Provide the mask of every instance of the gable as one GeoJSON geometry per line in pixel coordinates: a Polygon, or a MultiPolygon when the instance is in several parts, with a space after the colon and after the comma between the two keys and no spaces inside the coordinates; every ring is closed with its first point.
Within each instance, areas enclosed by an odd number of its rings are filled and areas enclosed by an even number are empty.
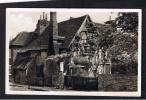
{"type": "MultiPolygon", "coordinates": [[[[93,22],[92,21],[89,15],[86,15],[86,17],[82,23],[82,24],[72,39],[68,47],[70,47],[70,45],[74,42],[76,37],[81,37],[79,38],[83,37],[83,38],[87,36],[85,36],[86,32],[88,32],[89,29],[92,28],[96,27],[95,23],[93,22]],[[91,27],[91,25],[92,25],[92,26],[91,27]],[[82,33],[83,33],[83,34],[82,35],[82,33]]],[[[90,33],[91,32],[89,32],[89,33],[90,33]]]]}
{"type": "Polygon", "coordinates": [[[65,37],[64,41],[63,48],[68,48],[72,40],[77,32],[81,26],[86,17],[86,16],[87,15],[76,18],[72,18],[69,20],[61,22],[58,24],[58,28],[59,34],[60,36],[64,36],[65,37]]]}

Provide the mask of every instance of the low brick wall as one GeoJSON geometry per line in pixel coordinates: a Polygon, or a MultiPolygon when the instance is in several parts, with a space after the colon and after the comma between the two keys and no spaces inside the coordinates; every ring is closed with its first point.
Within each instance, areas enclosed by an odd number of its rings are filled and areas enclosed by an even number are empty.
{"type": "Polygon", "coordinates": [[[101,91],[137,91],[137,76],[135,75],[110,75],[106,74],[108,75],[99,75],[98,78],[98,90],[101,91]]]}
{"type": "Polygon", "coordinates": [[[30,85],[42,86],[43,84],[43,79],[40,77],[31,77],[28,82],[29,86],[30,85]]]}

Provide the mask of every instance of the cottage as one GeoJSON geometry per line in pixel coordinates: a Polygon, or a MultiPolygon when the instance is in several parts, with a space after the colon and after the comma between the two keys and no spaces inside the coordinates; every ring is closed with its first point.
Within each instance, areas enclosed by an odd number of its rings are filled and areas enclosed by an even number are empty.
{"type": "MultiPolygon", "coordinates": [[[[98,28],[102,27],[102,25],[97,23],[94,23],[91,19],[89,15],[85,15],[77,18],[71,18],[65,21],[58,23],[57,24],[56,12],[50,12],[50,21],[48,21],[47,16],[47,14],[43,13],[40,17],[36,26],[36,28],[34,32],[23,32],[19,34],[12,40],[10,44],[11,54],[13,58],[14,56],[14,49],[20,50],[15,53],[15,60],[13,59],[13,64],[12,68],[14,81],[20,83],[26,83],[34,85],[52,85],[56,83],[52,80],[52,78],[57,76],[58,75],[68,74],[70,73],[69,68],[69,64],[71,63],[75,63],[75,62],[71,60],[75,58],[73,57],[86,57],[91,64],[87,67],[92,66],[97,66],[96,60],[98,60],[97,51],[98,50],[97,39],[99,31],[98,28]],[[64,53],[67,54],[65,57],[61,57],[64,53]],[[59,67],[61,66],[65,67],[63,68],[59,67]]],[[[94,75],[90,73],[89,76],[93,76],[94,75]]]]}

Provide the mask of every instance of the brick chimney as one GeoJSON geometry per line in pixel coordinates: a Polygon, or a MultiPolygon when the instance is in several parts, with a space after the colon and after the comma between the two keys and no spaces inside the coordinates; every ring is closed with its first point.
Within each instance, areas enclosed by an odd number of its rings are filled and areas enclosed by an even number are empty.
{"type": "Polygon", "coordinates": [[[53,40],[54,42],[53,36],[58,36],[58,27],[56,15],[56,12],[50,12],[50,28],[49,37],[48,50],[48,56],[51,55],[55,55],[54,45],[53,40]]]}
{"type": "Polygon", "coordinates": [[[54,35],[58,36],[58,26],[57,21],[56,12],[50,12],[50,23],[51,31],[53,34],[54,35]]]}

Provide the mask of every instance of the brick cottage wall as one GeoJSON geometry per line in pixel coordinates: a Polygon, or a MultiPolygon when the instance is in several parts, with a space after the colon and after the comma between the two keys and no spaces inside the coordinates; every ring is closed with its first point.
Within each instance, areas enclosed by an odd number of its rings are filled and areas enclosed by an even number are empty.
{"type": "Polygon", "coordinates": [[[62,54],[60,55],[50,56],[45,60],[44,67],[44,85],[49,86],[54,86],[59,88],[63,88],[64,86],[64,73],[68,71],[66,70],[69,70],[69,64],[68,66],[69,62],[70,56],[66,54],[62,54]],[[63,62],[63,68],[62,70],[60,63],[63,62]]]}

